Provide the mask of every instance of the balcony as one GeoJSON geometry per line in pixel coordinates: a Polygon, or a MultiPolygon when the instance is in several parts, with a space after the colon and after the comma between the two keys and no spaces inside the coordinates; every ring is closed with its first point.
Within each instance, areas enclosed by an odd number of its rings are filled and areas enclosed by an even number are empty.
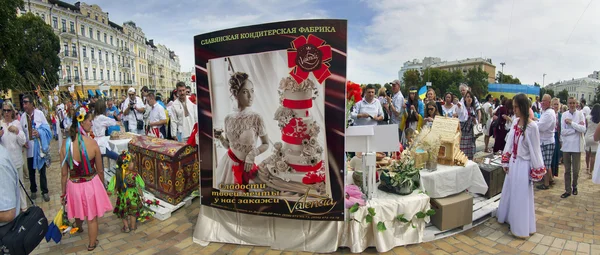
{"type": "Polygon", "coordinates": [[[96,65],[98,62],[96,58],[92,58],[91,61],[92,64],[96,65]]]}
{"type": "Polygon", "coordinates": [[[149,62],[148,60],[148,65],[153,65],[156,63],[152,60],[150,60],[149,62]]]}
{"type": "Polygon", "coordinates": [[[123,64],[122,63],[120,67],[124,69],[130,69],[130,67],[131,69],[130,64],[126,63],[123,64]]]}
{"type": "Polygon", "coordinates": [[[104,66],[104,62],[101,58],[99,61],[99,65],[102,66],[104,66]]]}
{"type": "Polygon", "coordinates": [[[62,36],[66,38],[72,38],[76,37],[76,33],[75,30],[71,29],[68,29],[63,27],[60,31],[60,36],[62,36]]]}
{"type": "Polygon", "coordinates": [[[70,58],[68,59],[73,59],[77,60],[77,52],[63,51],[62,53],[61,51],[60,57],[65,58],[63,59],[70,58]]]}
{"type": "Polygon", "coordinates": [[[123,82],[125,83],[123,84],[133,84],[132,80],[127,80],[123,82]]]}
{"type": "Polygon", "coordinates": [[[89,63],[90,61],[89,57],[85,57],[84,55],[83,60],[84,63],[89,63]]]}
{"type": "Polygon", "coordinates": [[[158,65],[159,69],[160,69],[164,68],[164,64],[160,64],[158,65]]]}
{"type": "Polygon", "coordinates": [[[164,75],[160,75],[161,80],[162,79],[166,77],[164,75]]]}

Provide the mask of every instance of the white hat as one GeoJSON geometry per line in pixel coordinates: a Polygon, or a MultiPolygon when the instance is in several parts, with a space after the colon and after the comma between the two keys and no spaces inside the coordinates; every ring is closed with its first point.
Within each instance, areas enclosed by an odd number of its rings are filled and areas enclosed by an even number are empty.
{"type": "Polygon", "coordinates": [[[136,93],[135,88],[131,87],[128,89],[128,93],[135,93],[135,91],[136,93]]]}

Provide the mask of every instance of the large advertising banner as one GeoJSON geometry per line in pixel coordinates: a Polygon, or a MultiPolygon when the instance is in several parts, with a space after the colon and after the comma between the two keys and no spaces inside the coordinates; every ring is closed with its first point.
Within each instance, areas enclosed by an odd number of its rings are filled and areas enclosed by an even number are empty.
{"type": "Polygon", "coordinates": [[[201,165],[201,204],[216,208],[250,214],[308,220],[343,220],[344,202],[344,144],[347,25],[346,20],[299,20],[250,26],[225,30],[194,36],[195,51],[199,139],[201,165]]]}

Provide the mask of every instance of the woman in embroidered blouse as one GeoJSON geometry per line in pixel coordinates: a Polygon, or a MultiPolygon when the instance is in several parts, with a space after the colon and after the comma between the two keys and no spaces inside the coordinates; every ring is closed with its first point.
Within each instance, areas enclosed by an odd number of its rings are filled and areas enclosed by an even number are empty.
{"type": "Polygon", "coordinates": [[[472,95],[470,91],[467,91],[464,96],[464,105],[458,104],[458,112],[460,123],[461,131],[461,135],[460,148],[468,158],[468,159],[472,160],[473,159],[476,147],[475,142],[474,130],[473,128],[476,123],[477,113],[475,109],[474,100],[472,95]]]}
{"type": "Polygon", "coordinates": [[[257,176],[258,167],[255,163],[255,157],[265,152],[268,148],[268,138],[262,117],[251,109],[254,98],[254,84],[249,78],[248,74],[241,72],[237,72],[229,79],[230,92],[237,102],[237,109],[225,117],[223,134],[215,129],[215,138],[220,140],[224,147],[228,149],[227,154],[223,156],[217,167],[217,171],[216,178],[217,182],[215,188],[220,189],[220,184],[248,184],[250,180],[257,176]],[[257,148],[257,140],[260,140],[260,144],[257,148]]]}
{"type": "Polygon", "coordinates": [[[114,160],[118,159],[119,153],[113,152],[109,146],[109,139],[110,137],[106,135],[107,128],[111,126],[120,125],[116,120],[105,115],[106,109],[106,104],[103,98],[96,102],[95,107],[95,113],[96,113],[92,122],[92,130],[94,134],[94,139],[97,143],[100,149],[101,153],[103,157],[107,157],[114,160]]]}
{"type": "Polygon", "coordinates": [[[534,204],[533,181],[539,181],[546,171],[543,160],[540,147],[540,138],[537,123],[531,120],[529,114],[530,103],[528,98],[523,94],[517,94],[513,100],[513,105],[515,116],[512,127],[506,137],[506,144],[502,156],[502,163],[506,176],[503,186],[502,195],[497,214],[498,221],[501,223],[508,223],[512,234],[517,237],[522,238],[527,238],[532,234],[536,232],[536,222],[534,204]]]}
{"type": "Polygon", "coordinates": [[[83,231],[82,226],[83,220],[87,220],[89,242],[88,251],[94,250],[98,244],[98,222],[97,217],[101,217],[106,212],[114,210],[104,187],[104,174],[100,150],[96,142],[86,135],[91,131],[92,123],[91,113],[87,113],[84,107],[79,107],[73,113],[72,118],[74,121],[69,130],[69,136],[59,151],[62,164],[62,177],[61,181],[62,191],[61,200],[63,205],[66,205],[66,211],[69,219],[76,218],[76,225],[79,229],[78,233],[83,231]]]}
{"type": "Polygon", "coordinates": [[[442,110],[443,116],[448,117],[458,117],[458,115],[456,113],[457,107],[454,103],[453,105],[454,97],[454,96],[451,92],[447,92],[444,97],[444,105],[442,106],[442,110]]]}

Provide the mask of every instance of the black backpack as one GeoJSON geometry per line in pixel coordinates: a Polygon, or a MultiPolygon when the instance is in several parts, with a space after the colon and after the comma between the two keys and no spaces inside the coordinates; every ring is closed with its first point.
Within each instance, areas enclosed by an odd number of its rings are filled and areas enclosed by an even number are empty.
{"type": "MultiPolygon", "coordinates": [[[[48,221],[43,211],[40,207],[36,206],[34,202],[25,191],[32,204],[25,213],[20,213],[15,219],[6,225],[0,227],[0,254],[18,255],[31,253],[39,244],[44,238],[48,229],[48,221]]],[[[22,188],[25,190],[23,184],[19,181],[22,188]]]]}

